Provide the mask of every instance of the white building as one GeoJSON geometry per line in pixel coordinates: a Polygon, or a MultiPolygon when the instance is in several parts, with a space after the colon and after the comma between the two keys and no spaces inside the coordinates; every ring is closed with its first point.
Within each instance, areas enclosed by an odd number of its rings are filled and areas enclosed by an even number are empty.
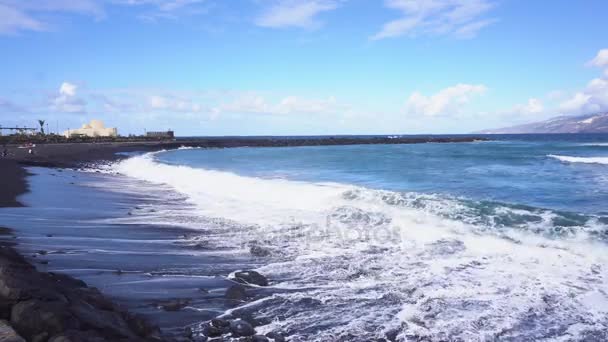
{"type": "Polygon", "coordinates": [[[63,135],[68,138],[72,136],[77,136],[100,137],[117,137],[117,128],[106,128],[103,122],[99,120],[92,120],[89,124],[84,125],[79,129],[68,130],[63,132],[63,135]]]}

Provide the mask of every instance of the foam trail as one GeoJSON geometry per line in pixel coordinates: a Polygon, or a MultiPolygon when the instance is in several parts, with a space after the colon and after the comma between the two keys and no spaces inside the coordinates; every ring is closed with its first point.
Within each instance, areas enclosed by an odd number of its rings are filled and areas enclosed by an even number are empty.
{"type": "Polygon", "coordinates": [[[608,165],[608,157],[578,157],[570,156],[552,155],[548,155],[548,157],[554,158],[564,162],[573,163],[599,164],[608,165]]]}

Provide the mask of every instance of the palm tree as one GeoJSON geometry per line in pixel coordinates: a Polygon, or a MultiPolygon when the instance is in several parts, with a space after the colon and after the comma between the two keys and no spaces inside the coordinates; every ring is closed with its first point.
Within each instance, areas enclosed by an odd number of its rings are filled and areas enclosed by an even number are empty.
{"type": "Polygon", "coordinates": [[[45,134],[44,129],[45,120],[38,120],[40,127],[41,134],[43,135],[45,134]]]}

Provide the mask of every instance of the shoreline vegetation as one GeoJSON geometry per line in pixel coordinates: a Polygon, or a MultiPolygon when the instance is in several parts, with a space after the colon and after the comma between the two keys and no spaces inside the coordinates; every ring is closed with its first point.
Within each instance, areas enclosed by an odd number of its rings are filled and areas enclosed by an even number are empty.
{"type": "MultiPolygon", "coordinates": [[[[12,230],[4,227],[4,243],[0,244],[0,337],[8,336],[10,341],[142,341],[205,341],[206,337],[186,336],[179,338],[163,336],[159,328],[147,322],[146,318],[129,313],[93,287],[89,287],[82,281],[67,275],[39,271],[12,247],[16,244],[11,240],[12,230]]],[[[57,168],[78,168],[90,163],[116,160],[127,157],[127,153],[151,152],[182,147],[209,148],[318,146],[325,145],[386,144],[441,143],[457,143],[489,140],[476,136],[432,137],[384,138],[380,137],[292,138],[205,138],[171,141],[114,141],[43,143],[37,142],[35,147],[12,144],[5,145],[8,155],[0,160],[0,208],[24,206],[17,200],[18,196],[28,191],[26,166],[57,168]]],[[[246,337],[253,341],[283,341],[283,337],[276,334],[272,336],[253,336],[254,328],[247,321],[214,319],[202,331],[207,337],[236,336],[246,337]]],[[[235,285],[226,292],[227,299],[242,298],[246,292],[246,286],[257,281],[247,278],[264,277],[252,271],[245,271],[240,279],[236,279],[235,285]]]]}

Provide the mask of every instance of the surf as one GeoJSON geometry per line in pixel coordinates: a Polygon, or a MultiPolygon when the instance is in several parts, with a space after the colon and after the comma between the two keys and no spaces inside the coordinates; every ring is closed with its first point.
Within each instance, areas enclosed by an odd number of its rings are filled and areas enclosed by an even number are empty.
{"type": "MultiPolygon", "coordinates": [[[[279,291],[268,298],[235,310],[254,310],[270,322],[259,329],[294,331],[293,338],[320,341],[331,340],[355,332],[362,340],[387,336],[395,330],[400,340],[415,337],[437,339],[447,336],[468,340],[482,336],[521,339],[537,337],[547,329],[529,324],[531,314],[564,328],[560,336],[582,336],[589,332],[608,329],[605,307],[596,303],[608,300],[602,289],[606,288],[605,245],[601,239],[605,226],[595,217],[579,217],[567,226],[571,230],[555,229],[568,215],[554,211],[496,203],[485,203],[439,195],[378,190],[349,184],[300,181],[243,176],[235,173],[159,162],[152,154],[127,159],[114,166],[117,172],[128,177],[162,186],[184,195],[192,207],[191,216],[222,220],[213,235],[203,237],[224,248],[231,248],[236,255],[244,255],[252,244],[266,248],[270,253],[258,270],[276,281],[273,287],[279,291]],[[322,331],[314,326],[326,326],[322,331]]],[[[204,230],[204,220],[195,222],[204,230]]]]}

